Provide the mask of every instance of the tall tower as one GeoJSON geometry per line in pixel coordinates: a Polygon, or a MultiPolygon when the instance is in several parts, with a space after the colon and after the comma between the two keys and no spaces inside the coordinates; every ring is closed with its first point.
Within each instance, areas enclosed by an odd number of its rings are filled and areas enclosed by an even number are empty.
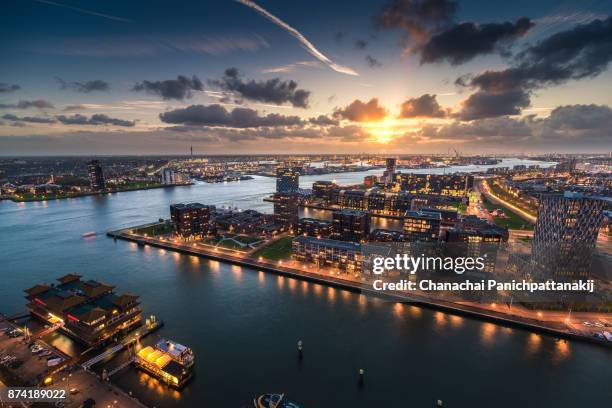
{"type": "Polygon", "coordinates": [[[104,190],[106,186],[105,185],[105,180],[102,168],[100,162],[97,160],[93,160],[88,163],[88,174],[92,191],[97,191],[104,190]]]}
{"type": "Polygon", "coordinates": [[[276,193],[294,193],[298,192],[299,188],[299,177],[301,172],[301,168],[297,167],[278,167],[276,174],[276,193]]]}
{"type": "Polygon", "coordinates": [[[603,212],[606,202],[612,202],[610,198],[590,196],[574,192],[566,192],[562,194],[547,194],[541,195],[538,210],[538,215],[534,233],[532,256],[532,263],[549,278],[566,279],[570,280],[583,278],[588,276],[599,230],[603,222],[603,212]]]}

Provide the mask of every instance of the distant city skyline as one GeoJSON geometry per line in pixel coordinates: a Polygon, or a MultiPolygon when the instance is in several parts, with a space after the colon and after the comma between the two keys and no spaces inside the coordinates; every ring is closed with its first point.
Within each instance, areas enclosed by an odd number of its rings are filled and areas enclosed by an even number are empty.
{"type": "Polygon", "coordinates": [[[349,2],[254,0],[221,0],[136,3],[112,1],[28,0],[6,4],[0,17],[2,63],[0,67],[0,155],[72,155],[189,154],[191,145],[195,154],[370,153],[377,154],[460,153],[465,154],[609,152],[612,145],[612,95],[608,91],[612,82],[612,3],[598,0],[575,2],[553,0],[508,2],[475,0],[365,0],[349,2]]]}

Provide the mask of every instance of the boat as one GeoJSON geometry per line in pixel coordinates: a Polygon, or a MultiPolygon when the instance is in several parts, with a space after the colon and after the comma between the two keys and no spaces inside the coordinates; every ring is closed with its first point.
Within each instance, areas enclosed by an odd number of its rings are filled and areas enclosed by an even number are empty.
{"type": "Polygon", "coordinates": [[[134,361],[137,367],[170,386],[176,388],[180,388],[188,382],[192,378],[193,374],[194,356],[192,350],[185,346],[167,339],[161,339],[158,343],[153,346],[147,346],[137,352],[135,356],[134,361]]]}
{"type": "Polygon", "coordinates": [[[84,238],[93,237],[97,235],[98,234],[94,231],[89,231],[91,232],[86,232],[82,234],[83,239],[84,238]]]}
{"type": "Polygon", "coordinates": [[[62,358],[54,358],[47,361],[47,366],[50,367],[56,366],[56,365],[60,364],[63,360],[62,358]]]}
{"type": "Polygon", "coordinates": [[[293,402],[291,402],[285,399],[284,394],[264,394],[253,400],[254,408],[300,408],[300,406],[293,402]]]}

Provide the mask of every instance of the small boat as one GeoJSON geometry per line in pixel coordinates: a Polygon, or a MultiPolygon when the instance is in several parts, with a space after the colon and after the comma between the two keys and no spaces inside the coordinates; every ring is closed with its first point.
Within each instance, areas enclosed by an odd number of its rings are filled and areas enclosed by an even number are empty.
{"type": "Polygon", "coordinates": [[[86,232],[82,234],[82,237],[85,238],[93,237],[97,235],[98,234],[94,231],[89,231],[91,232],[86,232]]]}
{"type": "Polygon", "coordinates": [[[295,403],[285,400],[284,394],[264,394],[253,400],[255,408],[300,408],[300,406],[295,403]]]}

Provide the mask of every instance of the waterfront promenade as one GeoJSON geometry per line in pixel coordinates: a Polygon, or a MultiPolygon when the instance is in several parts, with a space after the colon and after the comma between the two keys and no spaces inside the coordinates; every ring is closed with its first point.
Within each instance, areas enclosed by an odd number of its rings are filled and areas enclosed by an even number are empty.
{"type": "Polygon", "coordinates": [[[485,304],[470,302],[451,302],[432,298],[416,292],[384,291],[376,291],[369,282],[351,277],[345,274],[335,274],[332,270],[315,269],[310,265],[285,260],[273,261],[260,258],[255,259],[248,253],[191,242],[140,236],[131,232],[144,226],[135,226],[130,228],[106,232],[109,237],[129,241],[141,246],[147,245],[194,256],[203,257],[240,266],[345,289],[397,302],[407,302],[455,314],[472,316],[504,325],[520,327],[530,330],[544,333],[561,338],[575,339],[612,347],[612,343],[596,339],[592,334],[577,327],[576,322],[587,320],[609,319],[611,315],[604,313],[572,313],[570,321],[567,313],[551,311],[542,312],[529,310],[516,305],[509,307],[505,305],[485,304]]]}

